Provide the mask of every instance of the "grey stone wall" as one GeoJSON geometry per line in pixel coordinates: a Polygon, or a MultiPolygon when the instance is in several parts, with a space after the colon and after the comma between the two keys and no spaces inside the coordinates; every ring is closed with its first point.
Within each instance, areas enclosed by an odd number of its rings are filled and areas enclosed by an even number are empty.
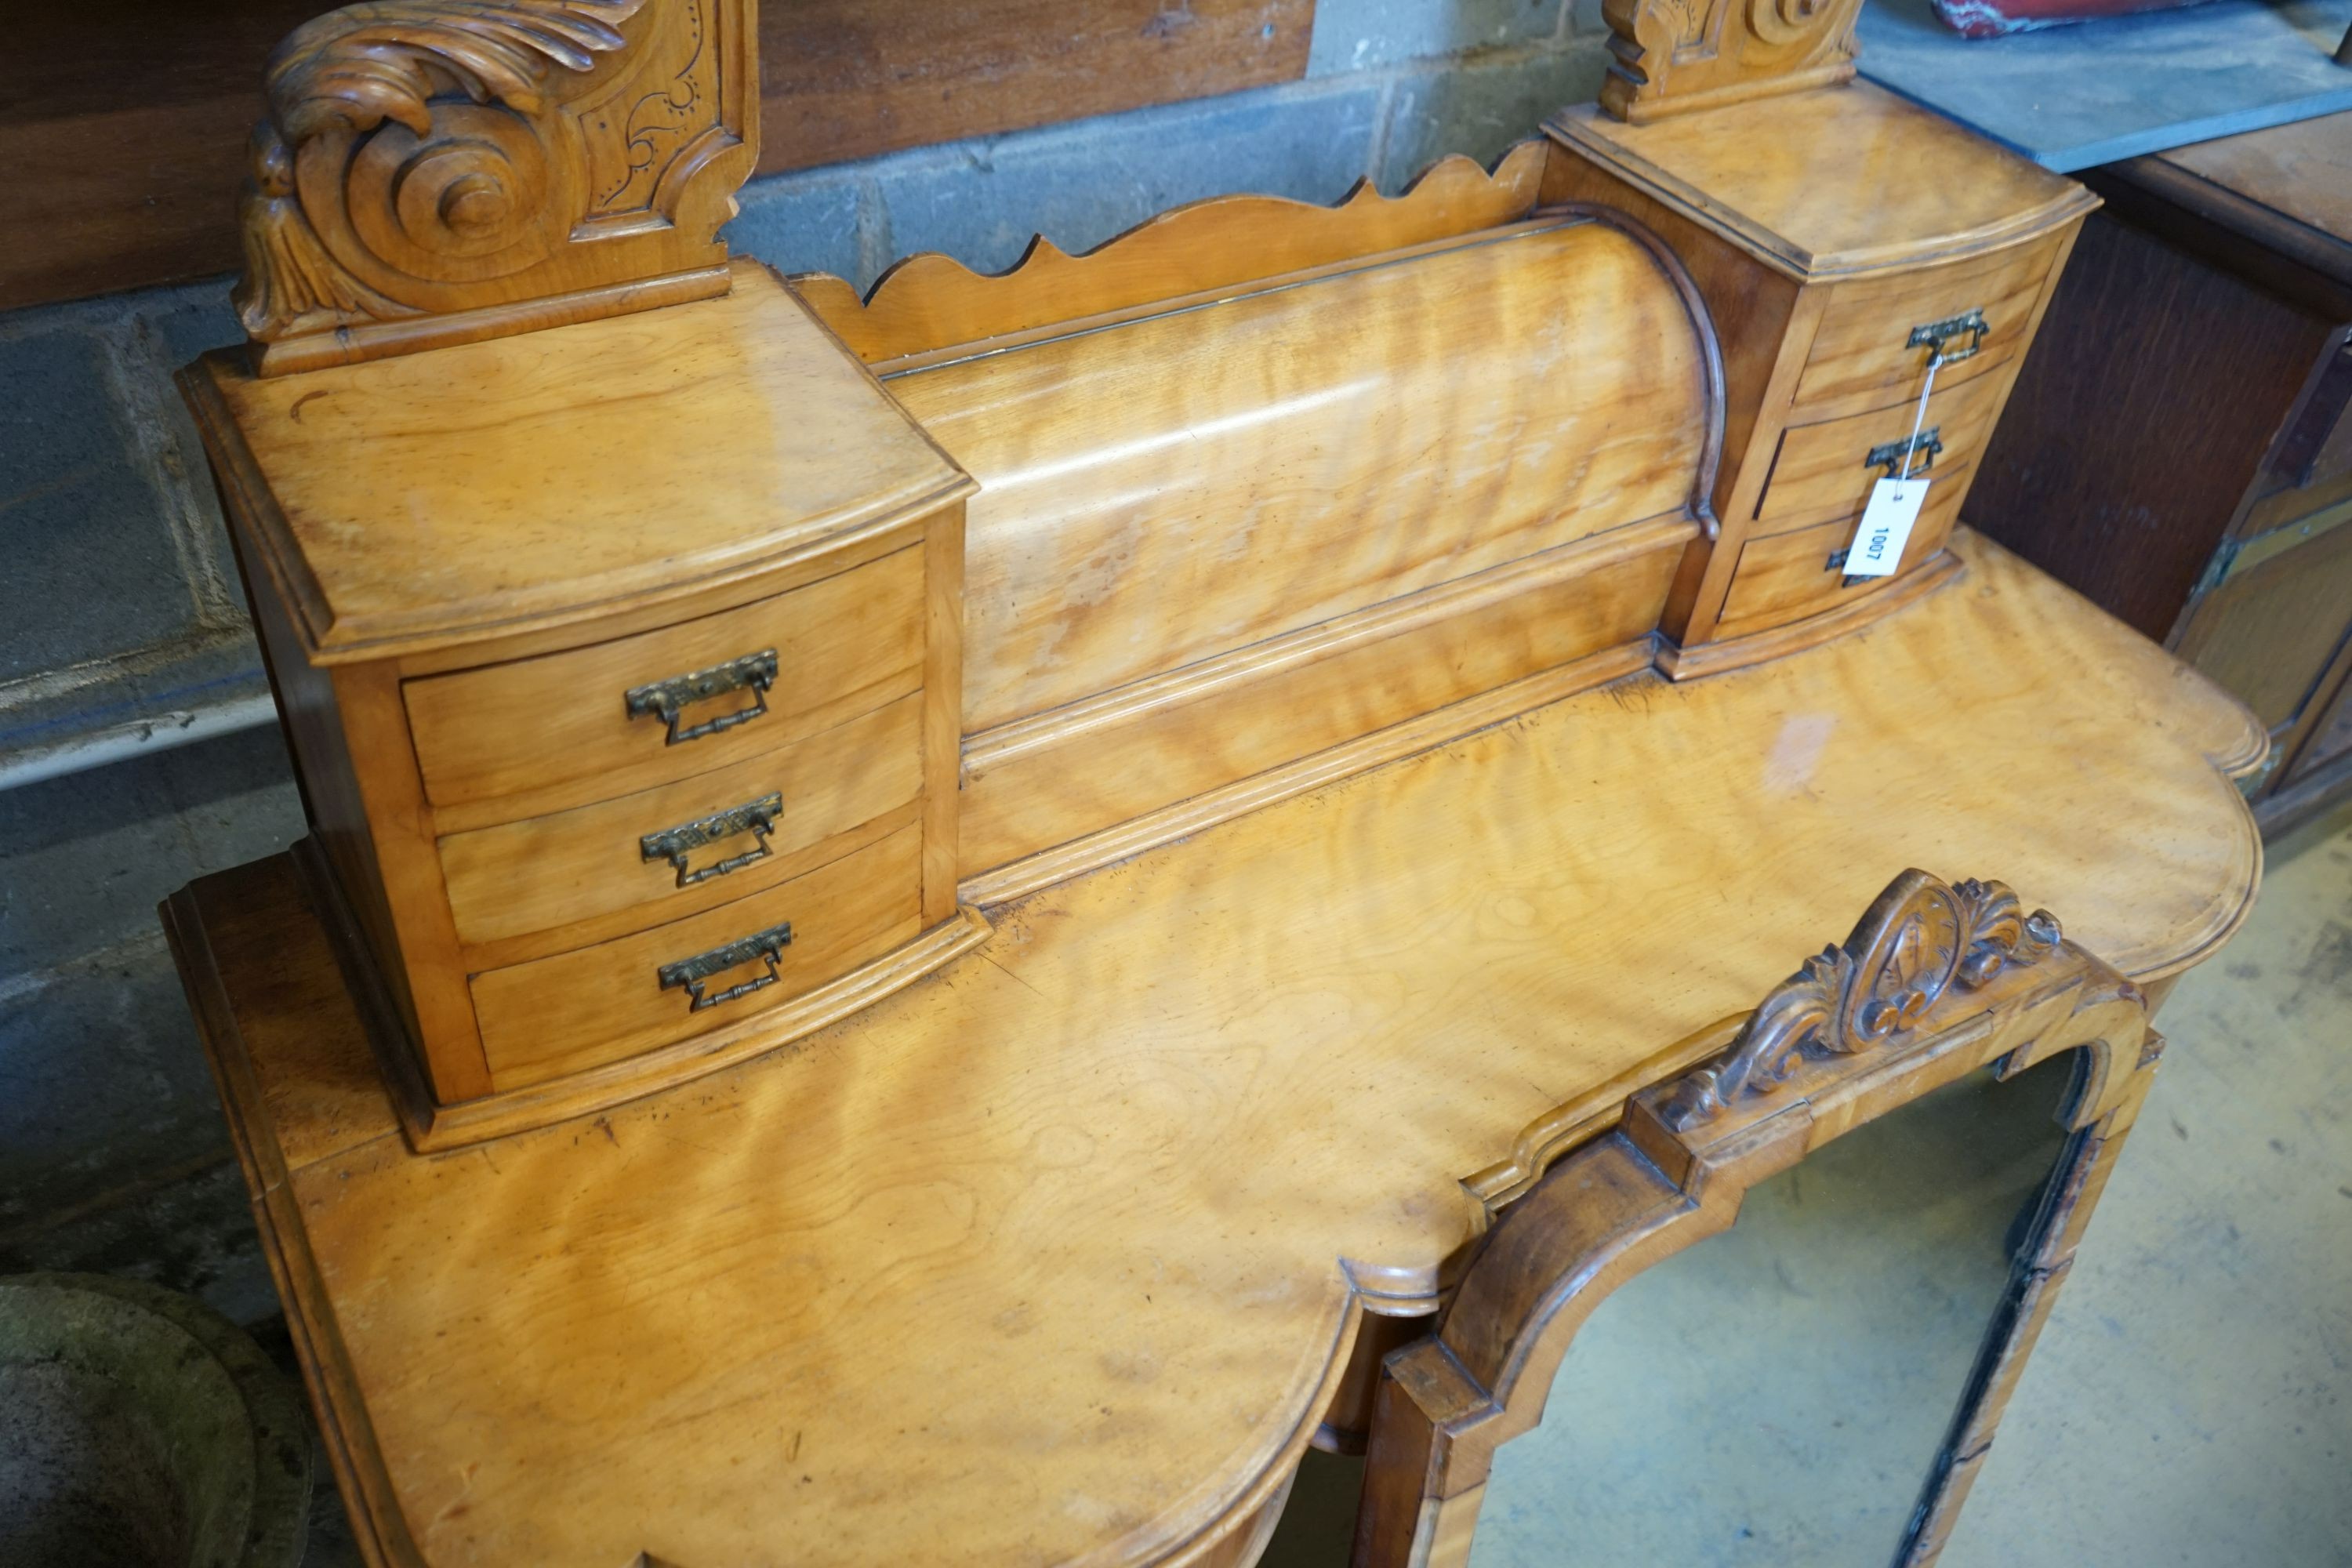
{"type": "MultiPolygon", "coordinates": [[[[197,440],[169,382],[173,368],[236,337],[222,281],[0,315],[0,1268],[84,1268],[135,1274],[200,1293],[244,1321],[275,1311],[215,1103],[153,911],[157,900],[192,877],[271,852],[300,832],[300,816],[197,440]]],[[[1329,203],[1367,175],[1393,195],[1438,156],[1461,152],[1490,163],[1555,107],[1593,97],[1603,64],[1597,0],[1320,0],[1307,79],[1277,88],[920,150],[754,182],[727,237],[734,247],[788,270],[833,270],[866,288],[898,256],[935,248],[984,271],[1012,265],[1034,232],[1079,252],[1176,203],[1241,191],[1329,203]]]]}

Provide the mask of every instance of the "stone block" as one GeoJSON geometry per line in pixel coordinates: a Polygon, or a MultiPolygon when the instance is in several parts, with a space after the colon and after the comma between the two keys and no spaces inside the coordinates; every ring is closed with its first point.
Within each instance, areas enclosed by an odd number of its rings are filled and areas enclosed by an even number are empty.
{"type": "Polygon", "coordinates": [[[0,793],[0,977],[33,974],[153,931],[157,901],[194,877],[273,853],[301,835],[303,816],[280,734],[274,724],[0,793]]]}
{"type": "Polygon", "coordinates": [[[1411,75],[1396,85],[1379,176],[1381,191],[1392,195],[1402,191],[1430,164],[1449,154],[1465,154],[1490,168],[1512,144],[1539,135],[1542,121],[1559,107],[1591,101],[1596,97],[1608,58],[1600,39],[1589,39],[1572,47],[1411,75]]]}
{"type": "Polygon", "coordinates": [[[76,322],[0,334],[0,537],[7,540],[7,570],[0,574],[0,705],[7,704],[11,687],[68,666],[188,637],[201,628],[200,607],[188,584],[168,502],[140,457],[138,438],[113,395],[110,344],[102,334],[76,322]]]}
{"type": "Polygon", "coordinates": [[[1552,39],[1559,32],[1566,0],[1318,0],[1307,72],[1312,79],[1409,61],[1466,54],[1552,39]]]}
{"type": "Polygon", "coordinates": [[[737,254],[749,255],[785,272],[819,271],[856,279],[862,269],[858,226],[860,178],[831,171],[780,174],[749,182],[739,196],[740,211],[720,236],[737,254]]]}
{"type": "Polygon", "coordinates": [[[1104,118],[894,156],[873,165],[882,205],[884,250],[893,258],[922,251],[942,251],[982,273],[1004,270],[1019,259],[1034,232],[1069,252],[1087,250],[1170,206],[1214,195],[1249,192],[1323,203],[1339,200],[1369,168],[1381,89],[1376,82],[1343,82],[1308,83],[1104,118]]]}

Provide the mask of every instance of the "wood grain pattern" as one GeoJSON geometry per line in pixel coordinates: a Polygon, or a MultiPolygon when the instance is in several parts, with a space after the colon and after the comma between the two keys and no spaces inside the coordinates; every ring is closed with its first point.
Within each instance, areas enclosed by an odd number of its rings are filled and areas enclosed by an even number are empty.
{"type": "Polygon", "coordinates": [[[1948,551],[1929,556],[1916,570],[1890,579],[1885,586],[1832,601],[1828,606],[1787,622],[1770,616],[1753,628],[1735,628],[1733,634],[1686,646],[1664,645],[1657,658],[1660,671],[1677,682],[1721,674],[1801,651],[1857,630],[1947,586],[1963,574],[1966,566],[1960,556],[1948,551]]]}
{"type": "Polygon", "coordinates": [[[2168,639],[2211,551],[2229,530],[2254,473],[2286,422],[2304,378],[2328,346],[2329,325],[2305,315],[2252,284],[2206,267],[2153,234],[2098,214],[2085,226],[2044,327],[2048,342],[2021,368],[2013,405],[1990,442],[1975,489],[1970,519],[2152,637],[2168,639]],[[2094,409],[2109,438],[2083,440],[2084,411],[2094,409]]]}
{"type": "Polygon", "coordinates": [[[1894,577],[1847,580],[1843,558],[1855,538],[1859,520],[1851,516],[1748,541],[1741,549],[1734,576],[1717,622],[1716,639],[1730,639],[1847,605],[1857,607],[1843,624],[1855,625],[1862,605],[1937,555],[1956,522],[1966,475],[1948,474],[1933,483],[1894,577]]]}
{"type": "Polygon", "coordinates": [[[1754,999],[1787,969],[1789,933],[1840,925],[1896,865],[1999,866],[2027,899],[2064,910],[2071,937],[2144,981],[2210,954],[2251,901],[2259,856],[2242,802],[2210,761],[2261,752],[2243,710],[2078,599],[1963,530],[1969,591],[1930,595],[1873,629],[1716,681],[1623,681],[1226,825],[1007,909],[985,962],[946,970],[802,1044],[581,1121],[439,1157],[408,1152],[310,921],[273,864],[198,883],[173,913],[255,1165],[284,1172],[263,1194],[293,1312],[315,1350],[346,1490],[391,1561],[459,1565],[655,1558],[692,1566],[757,1557],[786,1498],[800,1561],[928,1560],[946,1530],[972,1562],[1178,1560],[1255,1526],[1342,1379],[1358,1310],[1354,1277],[1434,1284],[1484,1220],[1461,1180],[1510,1155],[1515,1131],[1754,999]],[[2097,791],[2052,763],[2053,738],[2100,766],[2097,791]]]}
{"type": "MultiPolygon", "coordinates": [[[[0,253],[0,310],[232,272],[242,259],[233,193],[250,167],[249,134],[261,107],[260,65],[278,39],[319,13],[319,0],[224,0],[196,7],[173,0],[125,0],[110,7],[27,6],[11,17],[10,48],[0,56],[0,162],[19,169],[73,169],[74,178],[28,181],[19,195],[20,242],[0,253]]],[[[1312,20],[1310,0],[1198,0],[1172,10],[1153,0],[969,0],[882,10],[869,0],[771,0],[759,16],[761,170],[764,173],[1293,80],[1304,68],[1312,20]]]]}
{"type": "MultiPolygon", "coordinates": [[[[731,1022],[786,1002],[915,937],[921,930],[919,826],[911,824],[878,842],[782,884],[705,911],[589,948],[476,974],[472,989],[494,1089],[518,1089],[639,1053],[703,1030],[714,1020],[691,1012],[686,993],[659,984],[657,969],[788,921],[793,935],[777,965],[782,978],[755,992],[719,1005],[731,1022]]],[[[763,966],[756,961],[712,978],[712,995],[758,974],[763,966]]]]}
{"type": "MultiPolygon", "coordinates": [[[[1719,528],[1687,552],[1661,617],[1662,667],[1685,677],[1772,656],[1900,607],[1925,586],[1855,592],[1810,567],[1795,545],[1756,546],[1768,537],[1856,513],[1873,473],[1852,460],[1910,434],[1928,352],[1908,342],[1913,329],[1975,310],[1989,311],[1984,346],[1939,370],[1937,423],[1957,409],[1958,440],[1938,428],[1950,453],[1912,570],[1937,562],[1941,535],[1965,501],[1972,451],[1997,416],[2071,247],[2088,194],[1874,89],[1823,88],[1763,104],[1721,102],[1704,114],[1624,125],[1591,110],[1566,110],[1546,124],[1559,153],[1545,171],[1544,197],[1622,207],[1687,258],[1691,278],[1723,340],[1726,436],[1711,496],[1719,528]],[[1946,173],[1925,183],[1895,171],[1911,159],[1946,173]]],[[[1697,58],[1714,45],[1693,36],[1675,48],[1697,58]]],[[[1672,30],[1664,8],[1643,14],[1672,30]]]]}
{"type": "Polygon", "coordinates": [[[1612,58],[1601,91],[1600,103],[1617,118],[1634,123],[1848,81],[1854,76],[1854,29],[1861,0],[1829,0],[1821,4],[1759,4],[1750,0],[1606,0],[1601,13],[1612,34],[1608,42],[1612,58]]]}
{"type": "Polygon", "coordinates": [[[1680,511],[1693,489],[1706,422],[1705,362],[1683,301],[1638,243],[1599,223],[1572,222],[1235,300],[1214,311],[1172,314],[893,377],[887,384],[982,488],[969,504],[963,723],[969,732],[991,728],[1638,519],[1680,511]]]}
{"type": "Polygon", "coordinates": [[[1807,413],[1841,412],[1858,399],[1867,407],[1916,396],[1931,351],[1907,342],[1911,327],[1951,319],[1971,310],[1982,312],[1988,328],[1974,356],[1938,367],[1937,386],[1953,387],[1991,370],[2023,350],[2036,325],[2036,311],[2063,241],[2059,236],[1980,258],[1887,278],[1854,279],[1832,286],[1822,319],[1811,345],[1793,402],[1807,413]]]}
{"type": "Polygon", "coordinates": [[[1827,949],[1763,998],[1725,1051],[1703,1067],[1629,1097],[1618,1131],[1580,1148],[1505,1214],[1432,1333],[1388,1359],[1378,1393],[1354,1559],[1360,1568],[1464,1568],[1496,1448],[1540,1424],[1553,1380],[1580,1323],[1615,1288],[1657,1261],[1732,1225],[1747,1188],[1874,1117],[1996,1060],[2004,1077],[2070,1051],[2085,1058],[2067,1115],[2076,1134],[2015,1258],[2011,1283],[1939,1463],[1895,1559],[1906,1568],[1932,1563],[1974,1472],[1951,1463],[1980,1458],[2150,1079],[2161,1045],[2147,1032],[2147,998],[2137,986],[2063,938],[2045,910],[2028,915],[2002,884],[1944,884],[1912,869],[1893,882],[1843,944],[1827,949]]]}
{"type": "MultiPolygon", "coordinates": [[[[897,700],[920,687],[924,646],[924,552],[911,544],[882,559],[768,600],[654,631],[563,652],[404,682],[403,693],[427,796],[438,806],[489,800],[580,781],[587,800],[605,799],[644,783],[665,783],[741,760],[897,700]],[[724,731],[673,744],[658,713],[630,713],[622,700],[626,691],[773,649],[779,669],[763,713],[724,731]]],[[[681,726],[752,710],[759,694],[737,689],[681,710],[681,726]]]]}
{"type": "Polygon", "coordinates": [[[733,194],[757,161],[756,0],[511,0],[488,6],[464,0],[365,0],[306,22],[269,55],[267,112],[252,136],[252,170],[239,215],[247,262],[235,298],[259,375],[282,374],[723,294],[730,285],[718,228],[736,213],[733,194]]]}
{"type": "Polygon", "coordinates": [[[232,272],[241,258],[233,195],[249,163],[248,136],[261,106],[259,68],[276,41],[319,11],[318,0],[251,0],[189,7],[176,0],[124,0],[114,6],[20,5],[9,10],[9,47],[0,54],[0,162],[12,169],[52,171],[51,177],[22,180],[12,207],[11,244],[0,249],[0,310],[232,272]]]}
{"type": "Polygon", "coordinates": [[[2299,758],[2352,632],[2340,577],[2341,550],[2324,540],[2352,490],[2352,421],[2344,416],[2352,386],[2352,217],[2333,192],[2296,184],[2325,177],[2351,144],[2352,119],[2342,115],[2116,164],[2088,175],[2112,205],[2089,228],[2052,321],[2053,352],[2027,366],[2018,403],[1995,437],[1972,515],[2098,602],[2233,686],[2266,718],[2275,741],[2273,776],[2251,784],[2266,831],[2279,831],[2328,801],[2299,758]]]}
{"type": "Polygon", "coordinates": [[[1535,204],[1546,153],[1542,142],[1515,145],[1490,174],[1460,155],[1441,160],[1396,199],[1383,197],[1369,180],[1360,181],[1342,202],[1328,207],[1272,197],[1228,195],[1171,209],[1076,258],[1037,237],[1016,266],[999,275],[979,275],[942,254],[924,253],[901,259],[861,300],[846,281],[824,274],[797,275],[792,281],[817,315],[863,359],[884,368],[919,356],[1216,291],[1496,228],[1528,217],[1535,204]]]}
{"type": "Polygon", "coordinates": [[[2272,210],[2281,217],[2343,243],[2352,236],[2352,113],[2336,113],[2171,149],[2154,156],[2204,181],[2272,210]]]}
{"type": "Polygon", "coordinates": [[[961,861],[975,879],[1006,865],[1613,647],[1645,651],[1674,569],[1696,525],[1681,518],[1630,526],[1486,575],[1354,616],[1341,616],[1271,647],[1250,648],[1153,682],[982,733],[967,751],[961,861]]]}
{"type": "Polygon", "coordinates": [[[290,606],[314,659],[376,658],[564,626],[747,579],[950,502],[970,486],[763,268],[743,264],[728,298],[370,363],[259,380],[216,355],[183,377],[216,467],[249,472],[255,554],[290,606]]]}
{"type": "Polygon", "coordinates": [[[2026,241],[2079,217],[2096,203],[2080,185],[1983,142],[1968,130],[1864,81],[1837,90],[1810,92],[1635,125],[1622,124],[1589,106],[1564,110],[1547,121],[1547,132],[1582,155],[1619,171],[1670,206],[1748,248],[1767,265],[1800,280],[1823,279],[1974,255],[2026,241]]]}
{"type": "MultiPolygon", "coordinates": [[[[1888,477],[1885,468],[1869,466],[1864,459],[1874,449],[1907,440],[1919,419],[1916,385],[1909,402],[1838,419],[1790,426],[1784,433],[1767,484],[1758,501],[1756,533],[1774,532],[1829,514],[1858,515],[1875,480],[1888,477]]],[[[2008,387],[2008,377],[1997,374],[1968,380],[1948,390],[1939,384],[1930,395],[1921,434],[1935,433],[1943,444],[1942,452],[1912,469],[1957,489],[1990,435],[2008,387]]]]}
{"type": "Polygon", "coordinates": [[[1151,0],[770,0],[761,14],[762,173],[861,158],[910,146],[980,136],[1296,79],[1305,71],[1313,20],[1312,0],[1195,0],[1176,8],[1151,0]]]}
{"type": "MultiPolygon", "coordinates": [[[[921,695],[910,695],[794,743],[672,784],[556,813],[444,836],[438,845],[459,940],[472,947],[642,910],[651,918],[668,919],[740,896],[793,874],[802,851],[921,796],[921,695]],[[696,851],[690,860],[697,870],[764,845],[770,858],[680,889],[670,860],[644,858],[643,837],[773,795],[783,802],[772,832],[757,845],[748,833],[696,851]]],[[[476,958],[468,968],[493,966],[476,958]]]]}

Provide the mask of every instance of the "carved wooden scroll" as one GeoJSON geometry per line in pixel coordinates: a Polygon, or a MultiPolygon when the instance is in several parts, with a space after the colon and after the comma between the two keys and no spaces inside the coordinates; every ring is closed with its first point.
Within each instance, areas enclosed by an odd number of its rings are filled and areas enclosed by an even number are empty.
{"type": "Polygon", "coordinates": [[[632,310],[727,291],[726,247],[715,238],[758,152],[754,0],[364,0],[307,23],[281,42],[267,70],[268,115],[257,128],[242,221],[248,268],[234,297],[262,374],[304,369],[632,310]]]}
{"type": "Polygon", "coordinates": [[[1915,1027],[1949,988],[1974,991],[2009,965],[2032,965],[2053,952],[2063,937],[2057,921],[2044,910],[2024,914],[2016,895],[2002,883],[1969,879],[1949,886],[1915,868],[1897,878],[1874,903],[1843,945],[1826,948],[1765,997],[1725,1055],[1683,1079],[1661,1116],[1671,1130],[1683,1132],[1712,1120],[1742,1095],[1769,1093],[1789,1080],[1806,1058],[1855,1055],[1915,1027]]]}
{"type": "Polygon", "coordinates": [[[1854,28],[1862,0],[1604,0],[1603,15],[1612,33],[1608,44],[1613,57],[1600,96],[1603,107],[1621,120],[1638,123],[1676,113],[1851,79],[1854,73],[1854,28]]]}

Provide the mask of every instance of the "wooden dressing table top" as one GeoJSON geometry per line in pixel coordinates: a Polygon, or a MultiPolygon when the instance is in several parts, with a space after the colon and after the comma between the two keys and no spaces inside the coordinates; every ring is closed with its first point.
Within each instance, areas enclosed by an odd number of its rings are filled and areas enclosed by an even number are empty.
{"type": "Polygon", "coordinates": [[[255,538],[316,662],[331,663],[564,626],[731,583],[860,530],[872,531],[972,489],[970,479],[844,356],[791,292],[756,261],[734,262],[734,291],[691,308],[625,315],[292,376],[257,376],[230,350],[210,355],[184,375],[226,476],[256,519],[255,538]]]}
{"type": "Polygon", "coordinates": [[[1677,687],[1641,674],[1008,905],[987,948],[863,1014],[773,1054],[598,1116],[431,1157],[404,1145],[330,953],[285,857],[197,882],[167,909],[345,1486],[382,1560],[440,1564],[1132,1562],[1180,1557],[1284,1486],[1345,1362],[1363,1300],[1422,1303],[1485,1216],[1463,1180],[1513,1156],[1515,1133],[1582,1096],[1602,1104],[1678,1067],[1675,1043],[1755,1001],[1902,866],[1999,877],[2065,916],[2068,935],[2142,981],[2179,971],[2227,936],[2255,892],[2260,847],[2228,773],[2254,766],[2264,739],[2234,700],[1994,545],[1962,532],[1965,576],[1869,629],[1773,662],[1677,687]]]}

